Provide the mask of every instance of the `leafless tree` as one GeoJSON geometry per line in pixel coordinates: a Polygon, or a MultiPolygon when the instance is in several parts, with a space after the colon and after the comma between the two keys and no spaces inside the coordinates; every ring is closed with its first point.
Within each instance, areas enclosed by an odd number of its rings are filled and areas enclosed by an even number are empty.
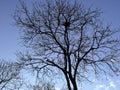
{"type": "MultiPolygon", "coordinates": [[[[8,90],[8,86],[10,89],[13,85],[14,82],[14,86],[16,81],[16,84],[18,79],[19,81],[19,75],[18,77],[20,69],[21,68],[19,68],[15,66],[14,67],[14,63],[3,60],[0,60],[0,90],[8,90]]],[[[15,90],[15,88],[13,89],[15,90]]],[[[17,85],[18,87],[18,84],[17,85]]]]}
{"type": "Polygon", "coordinates": [[[40,81],[34,85],[32,84],[28,84],[27,86],[28,90],[55,90],[55,86],[50,82],[42,81],[40,81]]]}
{"type": "Polygon", "coordinates": [[[21,27],[23,32],[23,41],[25,42],[25,46],[29,47],[32,51],[31,50],[32,55],[26,54],[28,55],[22,55],[21,53],[21,56],[19,64],[22,63],[21,65],[28,66],[32,66],[31,67],[39,72],[45,73],[50,72],[54,72],[58,71],[58,73],[61,72],[64,76],[69,90],[78,90],[78,82],[80,82],[85,79],[89,80],[90,75],[91,73],[96,75],[100,74],[103,75],[110,74],[118,74],[119,72],[119,46],[119,41],[115,36],[115,35],[117,31],[111,29],[109,25],[105,26],[99,18],[101,13],[98,9],[94,9],[94,10],[90,8],[86,9],[83,5],[79,3],[79,0],[46,0],[46,2],[42,2],[33,4],[33,8],[32,9],[27,7],[24,2],[21,2],[21,8],[17,9],[14,15],[14,19],[17,25],[21,27]]]}

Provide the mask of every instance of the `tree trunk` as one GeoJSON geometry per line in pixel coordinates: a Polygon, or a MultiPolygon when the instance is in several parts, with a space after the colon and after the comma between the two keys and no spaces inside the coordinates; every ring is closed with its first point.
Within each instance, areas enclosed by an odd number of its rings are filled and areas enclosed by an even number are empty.
{"type": "Polygon", "coordinates": [[[71,81],[72,87],[73,85],[73,90],[78,90],[76,79],[72,77],[71,73],[69,76],[69,77],[71,81]]]}
{"type": "Polygon", "coordinates": [[[65,76],[67,84],[68,89],[71,90],[72,90],[70,83],[70,80],[68,74],[67,76],[67,72],[63,72],[65,76]]]}
{"type": "Polygon", "coordinates": [[[70,76],[67,72],[63,72],[65,76],[67,84],[68,90],[78,90],[78,89],[77,85],[76,80],[71,77],[70,76]]]}
{"type": "Polygon", "coordinates": [[[72,81],[73,89],[74,90],[78,90],[76,81],[72,81]]]}

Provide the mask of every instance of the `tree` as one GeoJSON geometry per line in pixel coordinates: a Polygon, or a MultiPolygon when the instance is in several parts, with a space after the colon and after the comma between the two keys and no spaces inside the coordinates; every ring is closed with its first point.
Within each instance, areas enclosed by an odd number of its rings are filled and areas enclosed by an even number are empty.
{"type": "Polygon", "coordinates": [[[41,2],[38,4],[33,4],[33,8],[29,9],[25,4],[26,3],[21,2],[21,8],[20,8],[15,12],[14,19],[16,24],[22,28],[23,33],[23,37],[22,37],[24,42],[27,47],[31,48],[32,55],[28,54],[25,55],[21,54],[21,56],[19,64],[22,63],[21,65],[26,66],[30,66],[35,70],[44,74],[48,72],[61,72],[64,76],[69,90],[78,90],[78,82],[80,82],[85,79],[89,80],[89,74],[91,73],[96,75],[100,74],[102,75],[106,75],[106,73],[111,74],[118,74],[119,70],[119,49],[118,44],[119,46],[119,41],[116,37],[115,39],[115,34],[117,31],[111,29],[109,25],[105,26],[102,23],[99,18],[101,13],[98,9],[94,9],[94,10],[90,8],[87,9],[81,4],[76,0],[70,0],[72,1],[66,0],[46,0],[46,2],[41,2]]]}
{"type": "Polygon", "coordinates": [[[47,82],[44,80],[40,80],[39,78],[35,79],[37,80],[36,83],[32,84],[34,83],[27,83],[29,82],[24,79],[26,78],[23,78],[19,75],[20,73],[21,68],[18,66],[19,67],[15,66],[18,64],[16,62],[12,63],[13,62],[2,61],[1,59],[0,64],[0,90],[23,90],[21,89],[28,90],[55,90],[54,84],[50,82],[47,81],[47,82]]]}
{"type": "MultiPolygon", "coordinates": [[[[3,61],[1,59],[0,64],[0,90],[9,90],[7,89],[11,90],[9,89],[14,87],[12,87],[14,82],[14,86],[16,81],[16,84],[18,80],[19,82],[20,77],[18,76],[19,74],[20,68],[18,68],[18,67],[13,64],[15,63],[3,61]]],[[[14,90],[16,90],[15,87],[14,90]]],[[[17,85],[18,87],[18,84],[17,85]]]]}
{"type": "Polygon", "coordinates": [[[29,84],[27,87],[28,87],[28,90],[55,90],[55,88],[53,84],[49,82],[41,81],[40,81],[34,85],[29,84]]]}

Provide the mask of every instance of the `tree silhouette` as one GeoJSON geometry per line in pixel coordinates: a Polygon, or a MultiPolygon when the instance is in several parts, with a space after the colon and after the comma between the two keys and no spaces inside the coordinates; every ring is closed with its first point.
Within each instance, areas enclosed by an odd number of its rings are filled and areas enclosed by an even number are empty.
{"type": "MultiPolygon", "coordinates": [[[[18,67],[13,64],[15,63],[4,61],[5,60],[0,60],[0,90],[10,90],[10,88],[13,88],[17,82],[17,81],[21,81],[20,80],[19,74],[20,68],[18,68],[18,67]]],[[[18,83],[17,86],[19,86],[18,83]]],[[[15,88],[13,89],[15,90],[15,88]]]]}
{"type": "Polygon", "coordinates": [[[93,74],[98,75],[96,74],[106,75],[106,73],[111,74],[118,74],[119,70],[119,63],[118,65],[119,59],[118,60],[119,54],[119,42],[120,41],[115,38],[115,33],[118,31],[112,30],[111,30],[109,24],[108,26],[104,26],[101,21],[99,17],[101,13],[98,9],[94,9],[94,10],[90,8],[87,9],[81,4],[76,0],[70,0],[72,1],[66,0],[46,0],[46,2],[41,2],[38,4],[33,4],[33,8],[31,9],[30,9],[26,6],[24,2],[21,2],[21,8],[17,9],[14,15],[14,19],[17,25],[21,27],[23,32],[23,36],[22,38],[24,42],[27,47],[31,48],[32,55],[28,54],[24,55],[25,54],[21,54],[19,64],[25,66],[30,67],[35,70],[45,75],[45,73],[56,72],[60,73],[62,72],[66,81],[69,90],[78,90],[78,82],[80,82],[85,79],[89,80],[89,74],[93,74]]]}

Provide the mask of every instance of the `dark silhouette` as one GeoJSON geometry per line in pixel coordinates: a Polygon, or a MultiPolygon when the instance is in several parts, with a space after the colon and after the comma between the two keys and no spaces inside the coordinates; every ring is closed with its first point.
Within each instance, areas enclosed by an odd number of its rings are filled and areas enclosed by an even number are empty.
{"type": "MultiPolygon", "coordinates": [[[[119,41],[114,38],[114,36],[117,31],[111,30],[109,26],[104,27],[99,19],[100,13],[101,12],[97,9],[93,10],[89,8],[89,9],[83,8],[85,7],[76,0],[49,0],[51,1],[46,0],[46,4],[41,3],[33,5],[33,9],[29,9],[22,1],[21,4],[21,8],[20,8],[15,12],[14,19],[17,25],[21,27],[23,32],[23,37],[22,37],[25,44],[25,46],[32,48],[32,55],[28,54],[24,55],[24,54],[19,55],[20,59],[18,63],[20,65],[26,66],[34,70],[37,70],[39,74],[43,74],[45,78],[45,76],[51,73],[62,73],[66,81],[68,89],[71,90],[78,90],[78,82],[80,82],[83,80],[88,80],[89,82],[89,72],[91,75],[91,73],[96,75],[100,74],[102,75],[106,75],[106,73],[115,74],[119,72],[119,66],[118,61],[119,53],[118,55],[119,49],[119,41]],[[114,60],[116,62],[113,62],[113,58],[114,60]]],[[[54,76],[50,76],[53,77],[54,80],[54,76]]]]}

